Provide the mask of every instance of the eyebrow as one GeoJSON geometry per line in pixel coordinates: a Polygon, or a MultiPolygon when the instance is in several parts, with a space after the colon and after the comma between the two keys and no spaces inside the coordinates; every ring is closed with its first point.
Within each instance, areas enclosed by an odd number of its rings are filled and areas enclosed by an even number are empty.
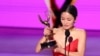
{"type": "Polygon", "coordinates": [[[68,18],[67,16],[67,18],[62,16],[60,17],[66,19],[71,20],[73,18],[68,18]]]}

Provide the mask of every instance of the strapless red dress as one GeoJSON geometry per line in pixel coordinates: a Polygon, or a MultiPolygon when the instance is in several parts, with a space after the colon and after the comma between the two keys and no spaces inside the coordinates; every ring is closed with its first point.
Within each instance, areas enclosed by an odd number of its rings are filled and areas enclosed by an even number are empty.
{"type": "MultiPolygon", "coordinates": [[[[75,40],[70,43],[70,51],[71,52],[77,52],[78,43],[78,39],[75,40]]],[[[63,56],[65,55],[57,52],[55,52],[53,51],[53,56],[63,56]]],[[[66,47],[66,51],[68,51],[69,49],[69,45],[67,46],[66,47]]],[[[65,49],[65,48],[64,47],[64,49],[65,49]]]]}

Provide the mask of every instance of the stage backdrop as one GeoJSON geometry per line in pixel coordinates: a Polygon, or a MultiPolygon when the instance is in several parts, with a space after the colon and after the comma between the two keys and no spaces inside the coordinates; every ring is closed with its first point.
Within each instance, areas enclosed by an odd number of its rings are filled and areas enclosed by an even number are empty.
{"type": "MultiPolygon", "coordinates": [[[[40,14],[45,20],[45,15],[47,10],[48,11],[45,3],[44,0],[0,0],[0,26],[5,26],[18,27],[22,27],[37,28],[43,28],[44,26],[39,22],[38,18],[38,14],[40,14]]],[[[78,15],[77,20],[75,25],[78,27],[87,29],[100,30],[100,0],[77,0],[76,2],[76,6],[78,9],[78,15]]],[[[62,4],[63,4],[64,0],[56,0],[56,2],[59,6],[60,8],[62,4]]]]}

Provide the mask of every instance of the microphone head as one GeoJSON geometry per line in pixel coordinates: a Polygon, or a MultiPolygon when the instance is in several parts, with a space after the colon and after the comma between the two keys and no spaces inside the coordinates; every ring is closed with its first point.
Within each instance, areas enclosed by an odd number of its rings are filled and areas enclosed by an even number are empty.
{"type": "Polygon", "coordinates": [[[70,34],[69,30],[65,30],[65,35],[67,38],[70,34]]]}
{"type": "Polygon", "coordinates": [[[69,37],[68,42],[72,42],[73,40],[73,38],[71,37],[69,37]]]}

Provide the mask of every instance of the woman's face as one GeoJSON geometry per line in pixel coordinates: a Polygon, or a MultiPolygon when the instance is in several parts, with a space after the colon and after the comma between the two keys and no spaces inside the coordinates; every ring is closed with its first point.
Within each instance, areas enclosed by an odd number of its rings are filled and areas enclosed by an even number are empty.
{"type": "Polygon", "coordinates": [[[69,29],[74,26],[74,24],[75,20],[73,16],[67,12],[63,12],[61,15],[61,19],[62,27],[65,29],[69,29]]]}

